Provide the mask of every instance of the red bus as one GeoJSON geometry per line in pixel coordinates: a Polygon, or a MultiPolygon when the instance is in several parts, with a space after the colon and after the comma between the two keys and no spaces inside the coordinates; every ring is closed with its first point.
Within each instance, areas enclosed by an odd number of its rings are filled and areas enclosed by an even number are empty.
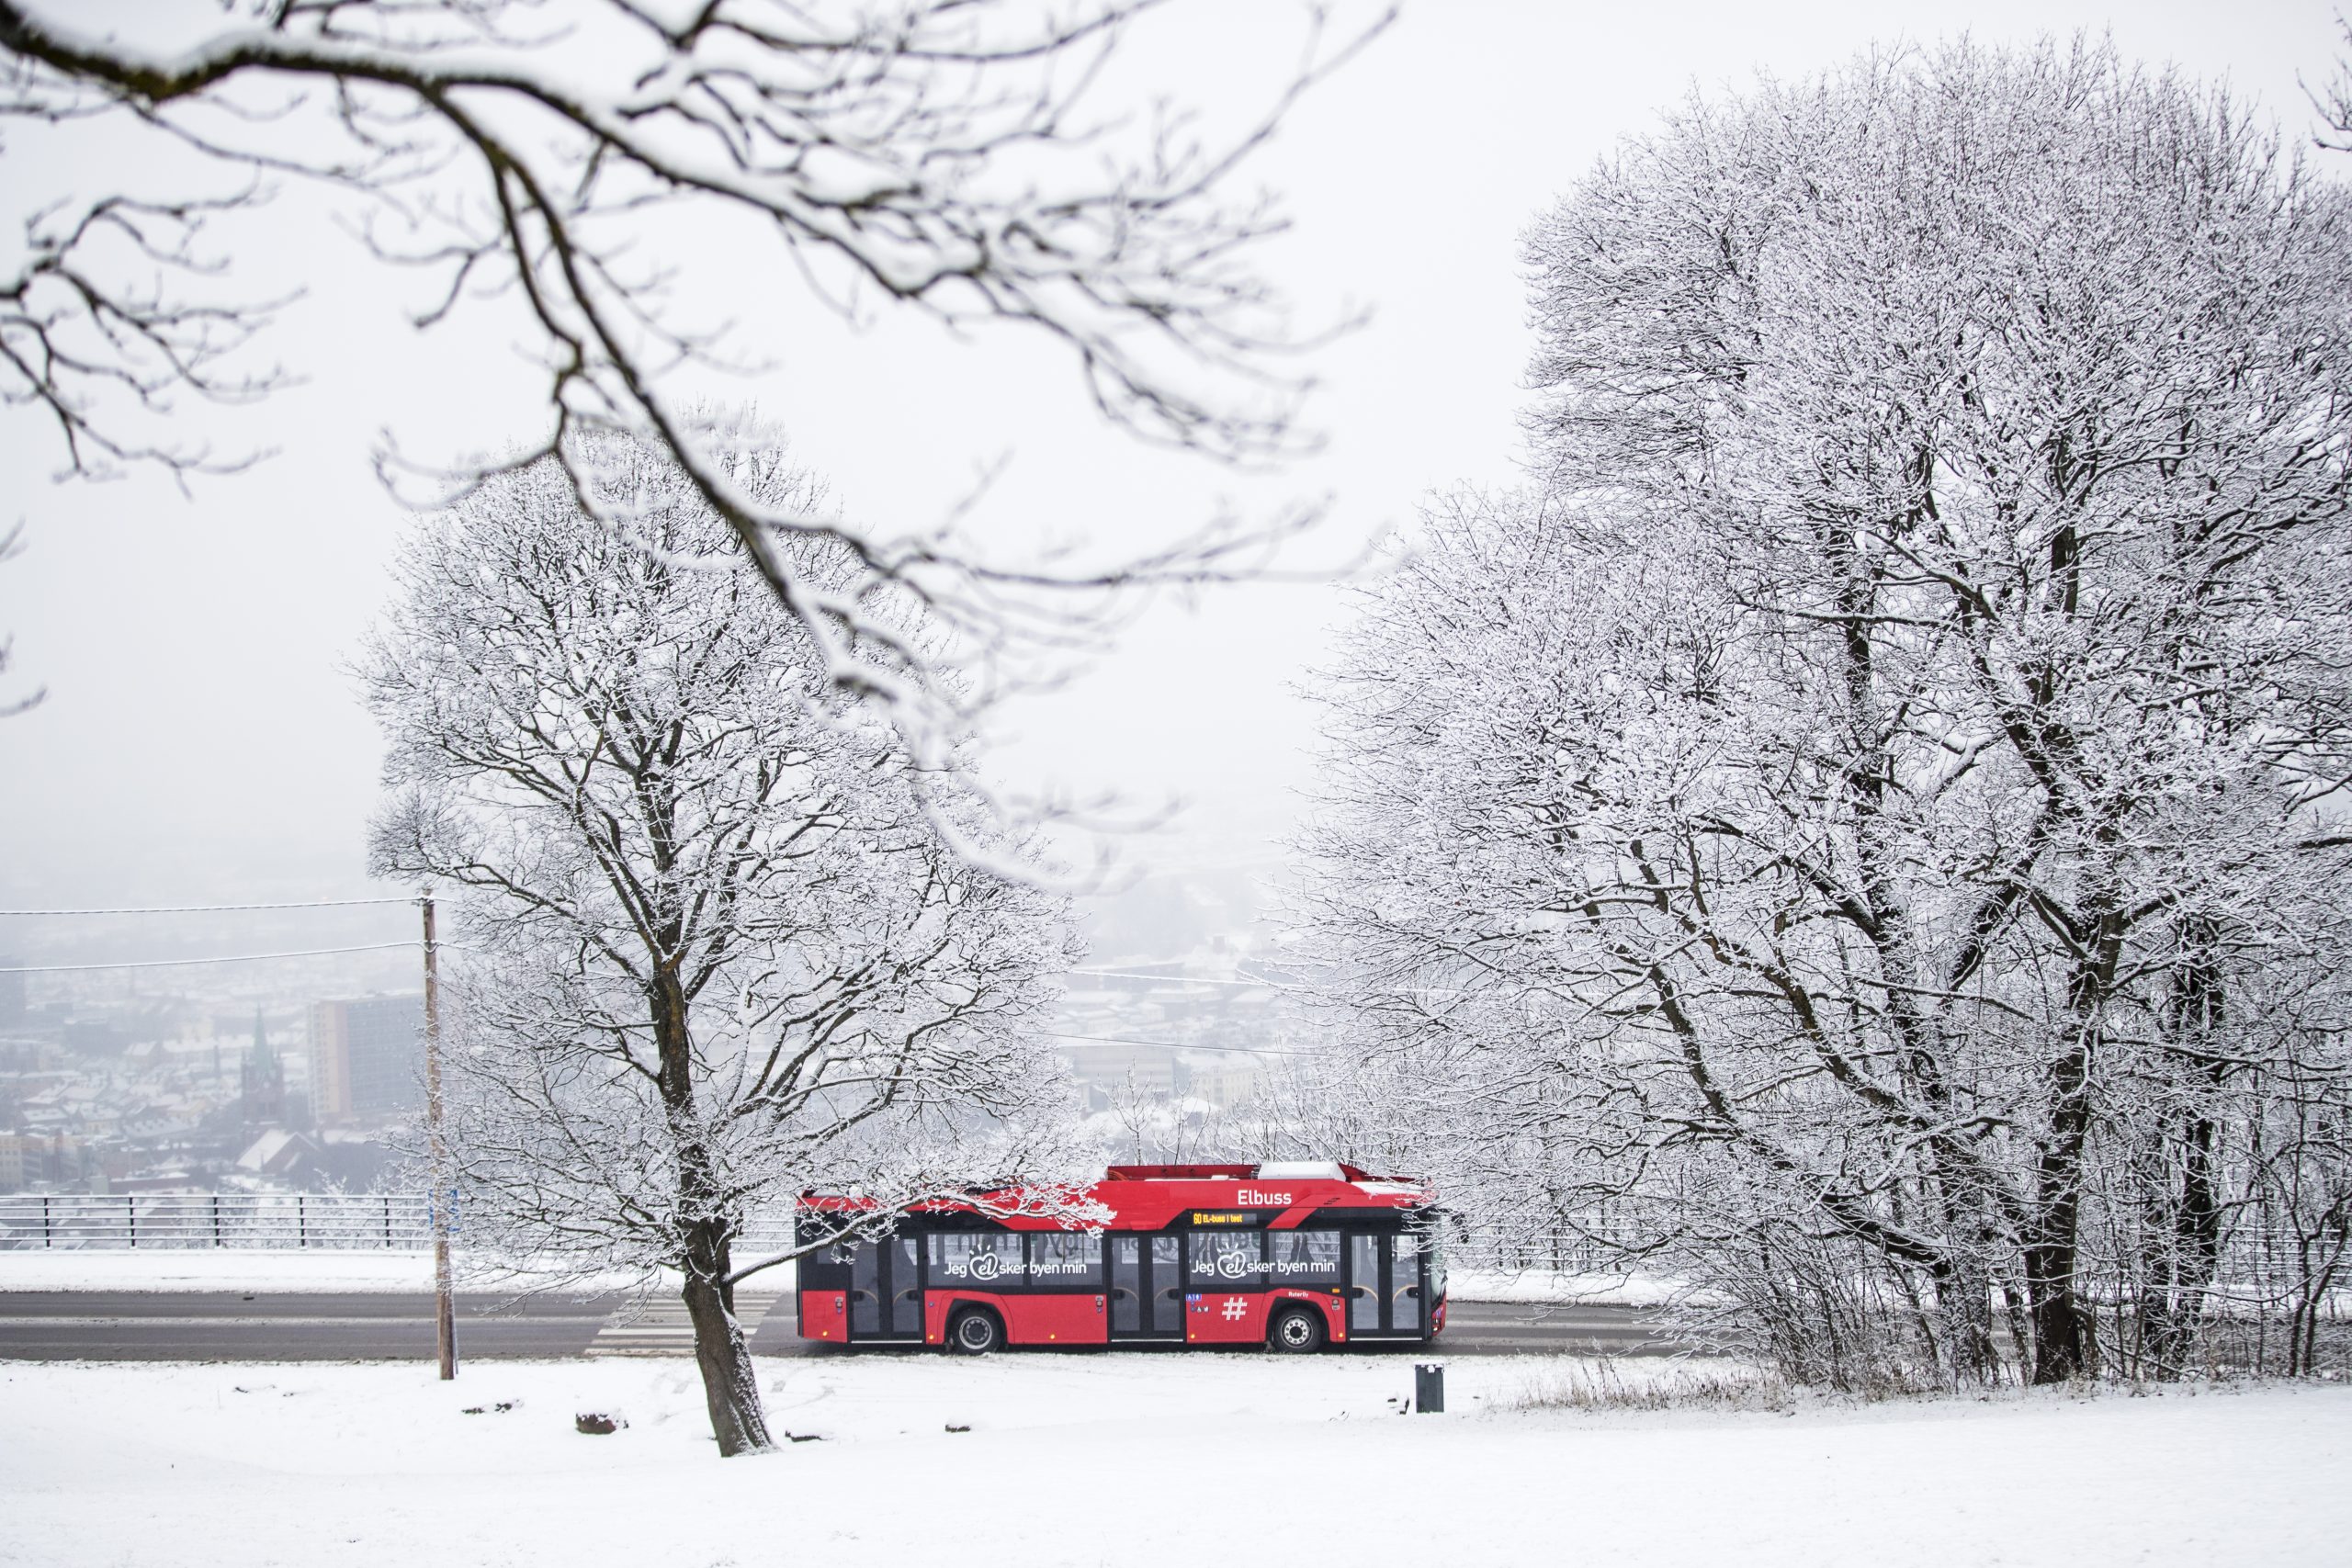
{"type": "MultiPolygon", "coordinates": [[[[1101,1232],[1064,1229],[1052,1218],[992,1219],[975,1206],[944,1200],[910,1208],[882,1235],[848,1235],[803,1255],[797,1271],[798,1331],[804,1338],[846,1345],[938,1346],[978,1355],[1006,1345],[1263,1346],[1286,1352],[1311,1352],[1329,1344],[1427,1342],[1444,1327],[1445,1276],[1431,1192],[1420,1183],[1377,1178],[1339,1162],[1114,1167],[1085,1192],[1110,1213],[1101,1232]]],[[[802,1243],[841,1232],[872,1209],[869,1201],[812,1193],[802,1196],[796,1216],[802,1243]]]]}

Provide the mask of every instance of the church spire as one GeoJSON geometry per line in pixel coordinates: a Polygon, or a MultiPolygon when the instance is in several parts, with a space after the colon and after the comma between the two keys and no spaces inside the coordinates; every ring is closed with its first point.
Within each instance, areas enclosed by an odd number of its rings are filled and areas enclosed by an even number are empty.
{"type": "Polygon", "coordinates": [[[269,1044],[262,1009],[257,1005],[254,1017],[253,1043],[248,1052],[240,1079],[244,1118],[248,1123],[273,1123],[283,1120],[285,1103],[283,1068],[269,1044]]]}

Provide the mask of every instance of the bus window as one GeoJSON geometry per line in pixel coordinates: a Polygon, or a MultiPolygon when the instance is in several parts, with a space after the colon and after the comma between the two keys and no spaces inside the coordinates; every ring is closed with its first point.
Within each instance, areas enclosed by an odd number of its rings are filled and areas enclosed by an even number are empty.
{"type": "Polygon", "coordinates": [[[918,1337],[922,1333],[922,1313],[917,1241],[911,1237],[893,1237],[886,1244],[890,1249],[890,1333],[900,1337],[918,1337]]]}
{"type": "Polygon", "coordinates": [[[1335,1232],[1299,1230],[1267,1234],[1269,1250],[1268,1273],[1272,1285],[1333,1286],[1340,1283],[1340,1237],[1335,1232]]]}
{"type": "Polygon", "coordinates": [[[878,1245],[870,1240],[854,1243],[851,1258],[850,1329],[853,1334],[870,1336],[879,1334],[881,1326],[881,1314],[878,1245]]]}
{"type": "Polygon", "coordinates": [[[1192,1233],[1189,1289],[1195,1292],[1264,1288],[1262,1233],[1260,1232],[1192,1233]]]}
{"type": "Polygon", "coordinates": [[[1350,1274],[1349,1297],[1349,1325],[1351,1333],[1376,1333],[1380,1329],[1382,1292],[1379,1258],[1379,1237],[1370,1235],[1357,1234],[1348,1236],[1350,1274]]]}
{"type": "Polygon", "coordinates": [[[1020,1286],[1023,1276],[1023,1237],[1016,1233],[938,1233],[930,1237],[930,1257],[933,1282],[940,1286],[957,1286],[991,1291],[1020,1286]]]}
{"type": "Polygon", "coordinates": [[[1392,1246],[1392,1270],[1390,1291],[1392,1307],[1390,1327],[1398,1332],[1417,1332],[1421,1325],[1422,1293],[1419,1263],[1419,1238],[1410,1234],[1399,1234],[1389,1238],[1392,1246]]]}
{"type": "Polygon", "coordinates": [[[1179,1277],[1181,1237],[1173,1235],[1150,1237],[1150,1274],[1151,1331],[1156,1334],[1180,1335],[1183,1332],[1182,1291],[1179,1277]]]}
{"type": "Polygon", "coordinates": [[[1143,1238],[1136,1236],[1116,1236],[1110,1238],[1110,1330],[1114,1333],[1138,1333],[1142,1325],[1141,1305],[1143,1288],[1141,1259],[1143,1238]]]}
{"type": "Polygon", "coordinates": [[[1032,1233],[1028,1237],[1028,1279],[1031,1285],[1040,1288],[1078,1292],[1100,1292],[1102,1288],[1102,1242],[1098,1236],[1085,1234],[1032,1233]]]}

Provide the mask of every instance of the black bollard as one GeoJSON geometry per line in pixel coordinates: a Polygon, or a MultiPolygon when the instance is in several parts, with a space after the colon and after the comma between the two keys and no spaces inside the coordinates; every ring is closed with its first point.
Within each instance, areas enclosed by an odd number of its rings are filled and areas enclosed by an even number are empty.
{"type": "Polygon", "coordinates": [[[1442,1413],[1444,1409],[1443,1367],[1442,1363],[1417,1363],[1415,1369],[1415,1409],[1421,1413],[1442,1413]]]}

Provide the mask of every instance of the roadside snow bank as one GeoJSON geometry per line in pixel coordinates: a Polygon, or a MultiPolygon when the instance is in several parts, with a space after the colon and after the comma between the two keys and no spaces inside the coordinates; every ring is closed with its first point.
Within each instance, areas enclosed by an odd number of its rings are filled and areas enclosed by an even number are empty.
{"type": "Polygon", "coordinates": [[[0,1251],[0,1292],[107,1291],[192,1292],[244,1290],[287,1292],[432,1292],[435,1283],[431,1253],[396,1250],[130,1249],[28,1249],[0,1251]]]}
{"type": "Polygon", "coordinates": [[[9,1479],[0,1562],[218,1565],[694,1563],[846,1559],[1037,1564],[1251,1557],[1361,1562],[1821,1565],[2337,1562],[2352,1523],[2352,1388],[2177,1391],[2156,1398],[2032,1395],[1775,1413],[1501,1411],[1560,1368],[1557,1359],[1459,1359],[1448,1364],[1450,1415],[1392,1415],[1412,1375],[1405,1359],[1124,1353],[954,1359],[887,1353],[763,1362],[761,1377],[776,1432],[821,1438],[732,1463],[715,1459],[689,1361],[477,1364],[448,1386],[405,1366],[0,1366],[0,1472],[9,1479]],[[573,1417],[595,1410],[629,1423],[609,1438],[577,1435],[573,1417]]]}
{"type": "MultiPolygon", "coordinates": [[[[401,1250],[230,1249],[48,1249],[0,1250],[0,1292],[79,1291],[159,1292],[246,1291],[279,1293],[431,1292],[435,1282],[431,1253],[401,1250]]],[[[494,1292],[514,1289],[514,1278],[459,1250],[455,1260],[459,1291],[494,1292]]],[[[741,1288],[753,1293],[791,1290],[794,1268],[788,1263],[761,1271],[741,1288]]],[[[590,1289],[634,1289],[634,1278],[616,1275],[577,1282],[590,1289]]],[[[679,1284],[674,1275],[665,1275],[663,1290],[673,1293],[679,1284]]]]}
{"type": "Polygon", "coordinates": [[[1449,1268],[1447,1279],[1448,1299],[1469,1302],[1615,1305],[1634,1307],[1662,1305],[1675,1299],[1685,1288],[1679,1281],[1657,1276],[1633,1274],[1568,1274],[1533,1271],[1518,1273],[1449,1268]]]}

